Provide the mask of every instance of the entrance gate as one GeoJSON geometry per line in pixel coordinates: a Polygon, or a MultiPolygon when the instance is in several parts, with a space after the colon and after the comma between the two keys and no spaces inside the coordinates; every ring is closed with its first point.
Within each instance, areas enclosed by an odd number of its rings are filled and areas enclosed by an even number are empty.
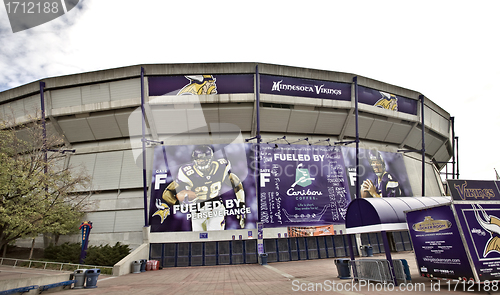
{"type": "MultiPolygon", "coordinates": [[[[150,259],[159,260],[162,267],[208,266],[215,265],[246,264],[258,263],[257,240],[233,240],[228,241],[187,242],[181,243],[158,243],[150,245],[150,259]]],[[[268,255],[268,262],[277,262],[344,257],[349,256],[349,251],[347,235],[333,235],[331,236],[302,237],[271,239],[264,239],[264,245],[265,251],[268,255]]],[[[373,246],[373,254],[385,252],[383,247],[381,233],[371,233],[369,234],[360,234],[363,245],[369,244],[373,246]]],[[[397,251],[412,251],[408,231],[392,232],[397,251]]],[[[354,255],[359,255],[357,247],[354,255]]],[[[355,244],[354,236],[351,241],[355,244]]]]}

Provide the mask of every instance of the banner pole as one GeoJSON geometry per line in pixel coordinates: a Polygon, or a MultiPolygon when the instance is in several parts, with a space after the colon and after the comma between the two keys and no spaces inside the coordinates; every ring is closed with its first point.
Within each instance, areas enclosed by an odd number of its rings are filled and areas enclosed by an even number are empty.
{"type": "Polygon", "coordinates": [[[355,115],[356,141],[355,139],[356,145],[356,194],[355,198],[360,198],[359,173],[360,175],[359,162],[359,123],[358,118],[359,120],[358,113],[358,89],[357,76],[353,78],[353,82],[355,83],[355,115]]]}
{"type": "Polygon", "coordinates": [[[41,107],[41,111],[42,131],[43,148],[44,166],[44,174],[47,174],[48,166],[47,168],[48,163],[47,148],[46,124],[45,106],[44,91],[45,86],[45,82],[41,82],[39,83],[40,89],[41,107]]]}
{"type": "Polygon", "coordinates": [[[456,163],[455,154],[455,130],[454,117],[450,117],[452,129],[452,179],[455,179],[455,167],[456,163]]]}
{"type": "Polygon", "coordinates": [[[420,94],[421,104],[421,115],[422,135],[422,148],[421,152],[422,154],[422,196],[425,196],[425,130],[424,111],[424,96],[420,94]]]}
{"type": "Polygon", "coordinates": [[[143,187],[144,209],[144,227],[148,227],[148,219],[147,196],[147,184],[146,161],[146,149],[145,144],[146,146],[145,131],[145,119],[144,96],[144,69],[145,68],[141,67],[141,109],[142,117],[141,115],[142,121],[142,162],[143,170],[142,174],[143,180],[143,187]]]}
{"type": "MultiPolygon", "coordinates": [[[[255,85],[256,89],[255,88],[256,98],[256,134],[257,144],[256,149],[257,173],[257,200],[258,208],[260,208],[261,181],[260,178],[260,145],[261,141],[260,128],[260,77],[258,63],[256,66],[255,78],[256,77],[255,85]]],[[[261,216],[260,209],[258,209],[258,221],[261,222],[261,216]]]]}

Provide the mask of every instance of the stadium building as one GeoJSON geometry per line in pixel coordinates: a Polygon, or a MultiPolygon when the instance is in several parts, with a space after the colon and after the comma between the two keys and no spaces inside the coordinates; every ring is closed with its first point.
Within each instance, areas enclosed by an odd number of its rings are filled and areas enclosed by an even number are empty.
{"type": "MultiPolygon", "coordinates": [[[[64,137],[65,147],[76,151],[65,154],[67,166],[83,165],[92,178],[94,209],[85,216],[93,225],[89,240],[91,245],[125,243],[141,255],[161,260],[163,266],[174,266],[255,263],[260,252],[268,253],[268,262],[345,256],[348,252],[343,220],[349,201],[357,197],[401,197],[446,195],[440,173],[450,161],[455,164],[453,120],[449,113],[421,93],[354,74],[259,63],[209,63],[205,64],[146,64],[42,79],[0,93],[0,116],[23,124],[39,116],[43,109],[48,131],[64,137]]],[[[394,250],[411,250],[408,232],[393,232],[391,242],[394,250]]],[[[378,234],[369,234],[358,237],[358,243],[374,245],[374,253],[383,250],[378,234]]],[[[61,241],[78,242],[80,235],[62,237],[61,241]]],[[[40,236],[36,245],[43,248],[43,240],[40,236]]],[[[29,246],[30,241],[19,241],[19,245],[29,246]]]]}

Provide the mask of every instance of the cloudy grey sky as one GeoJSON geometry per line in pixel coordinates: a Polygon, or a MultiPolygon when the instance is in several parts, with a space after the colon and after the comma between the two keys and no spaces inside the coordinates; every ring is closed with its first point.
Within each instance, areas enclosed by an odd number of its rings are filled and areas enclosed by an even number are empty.
{"type": "Polygon", "coordinates": [[[495,179],[495,168],[500,169],[500,158],[495,151],[500,141],[496,135],[500,122],[497,86],[500,77],[499,58],[500,1],[426,1],[271,1],[175,1],[153,0],[138,1],[122,0],[80,0],[79,5],[63,16],[45,24],[17,33],[12,33],[5,6],[0,9],[0,91],[48,77],[147,63],[240,62],[260,62],[353,73],[420,92],[443,108],[456,118],[456,134],[459,138],[460,175],[462,179],[495,179]]]}

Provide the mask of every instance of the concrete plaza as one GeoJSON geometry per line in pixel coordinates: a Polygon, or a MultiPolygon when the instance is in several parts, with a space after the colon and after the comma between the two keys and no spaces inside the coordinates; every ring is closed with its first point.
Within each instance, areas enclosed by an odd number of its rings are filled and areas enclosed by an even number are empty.
{"type": "MultiPolygon", "coordinates": [[[[432,280],[419,276],[413,252],[401,252],[392,254],[393,259],[406,259],[409,265],[413,280],[404,286],[394,287],[375,283],[368,285],[346,279],[337,279],[337,268],[333,259],[324,259],[269,263],[265,266],[254,264],[167,268],[157,271],[149,271],[138,274],[130,274],[118,277],[100,275],[96,288],[92,289],[64,290],[65,293],[78,295],[89,294],[117,294],[121,295],[156,294],[289,294],[301,293],[320,294],[338,293],[343,294],[388,294],[395,293],[428,294],[438,292],[442,294],[472,293],[479,294],[500,294],[498,290],[499,286],[491,286],[489,292],[483,290],[484,286],[479,287],[447,280],[432,280]]],[[[386,259],[384,254],[377,254],[374,258],[386,259]]]]}

